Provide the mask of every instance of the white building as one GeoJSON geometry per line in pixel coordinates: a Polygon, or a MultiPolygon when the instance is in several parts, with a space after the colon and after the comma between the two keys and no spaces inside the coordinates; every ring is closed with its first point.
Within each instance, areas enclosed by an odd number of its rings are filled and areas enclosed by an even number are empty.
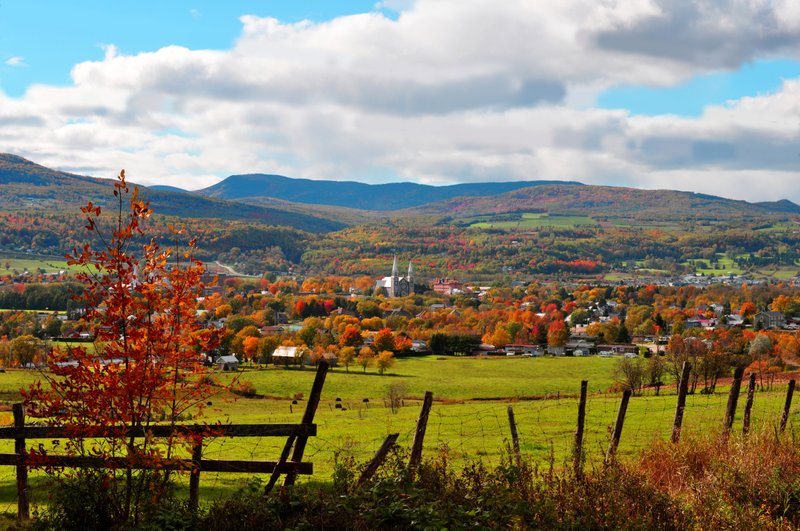
{"type": "Polygon", "coordinates": [[[382,278],[376,282],[375,290],[382,290],[387,297],[402,297],[414,294],[413,267],[411,261],[409,263],[407,275],[404,277],[399,276],[397,260],[396,254],[394,257],[392,272],[391,276],[382,278]]]}

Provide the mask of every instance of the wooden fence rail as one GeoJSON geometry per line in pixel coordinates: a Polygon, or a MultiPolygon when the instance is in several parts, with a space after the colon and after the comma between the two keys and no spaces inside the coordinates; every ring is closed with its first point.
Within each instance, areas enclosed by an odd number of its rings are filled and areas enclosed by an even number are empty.
{"type": "Polygon", "coordinates": [[[293,482],[296,474],[309,475],[313,473],[313,463],[302,461],[303,449],[308,438],[317,434],[317,426],[313,423],[314,415],[318,406],[328,364],[321,361],[302,423],[296,424],[180,425],[155,425],[142,429],[121,429],[104,426],[26,426],[23,404],[13,404],[15,426],[0,428],[0,439],[13,439],[15,443],[15,454],[0,454],[0,465],[15,466],[17,477],[18,519],[29,519],[28,478],[28,468],[34,466],[38,468],[47,467],[84,468],[181,470],[190,472],[189,504],[193,507],[198,506],[200,472],[271,473],[273,482],[278,475],[285,474],[287,480],[293,482]],[[190,435],[196,437],[191,458],[181,459],[136,460],[129,457],[105,457],[62,455],[31,456],[27,453],[28,440],[79,438],[93,439],[114,438],[140,438],[149,437],[166,438],[174,435],[190,435]],[[282,455],[279,461],[227,460],[209,460],[202,457],[203,440],[217,437],[287,437],[287,449],[298,442],[291,460],[282,455]]]}

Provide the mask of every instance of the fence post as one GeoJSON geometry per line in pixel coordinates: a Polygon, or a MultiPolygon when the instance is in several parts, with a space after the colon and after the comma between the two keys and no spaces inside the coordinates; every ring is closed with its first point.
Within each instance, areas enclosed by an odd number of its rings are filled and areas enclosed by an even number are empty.
{"type": "Polygon", "coordinates": [[[585,418],[588,384],[588,380],[582,380],[578,410],[577,428],[575,434],[573,459],[574,463],[574,472],[576,477],[582,477],[582,452],[585,418]]]}
{"type": "Polygon", "coordinates": [[[735,370],[729,394],[724,421],[723,430],[725,434],[729,433],[732,427],[738,402],[738,398],[741,390],[741,382],[744,370],[744,367],[737,367],[735,370]]]}
{"type": "Polygon", "coordinates": [[[622,396],[615,425],[607,452],[605,462],[608,463],[614,458],[620,439],[629,400],[632,393],[631,389],[625,389],[622,396]]]}
{"type": "Polygon", "coordinates": [[[15,438],[15,452],[17,456],[16,476],[17,484],[18,508],[18,520],[29,520],[28,481],[28,474],[27,467],[25,463],[26,457],[26,444],[23,432],[25,425],[25,411],[22,403],[16,403],[12,406],[15,428],[20,431],[19,437],[15,438]]]}
{"type": "Polygon", "coordinates": [[[787,393],[782,415],[780,425],[780,432],[783,433],[785,429],[789,416],[793,395],[794,390],[796,383],[794,379],[790,379],[788,386],[787,393]]]}
{"type": "MultiPolygon", "coordinates": [[[[307,405],[301,422],[304,424],[309,424],[313,423],[316,411],[321,399],[321,394],[329,367],[329,365],[326,361],[322,360],[319,364],[307,405]]],[[[302,461],[306,444],[308,440],[308,436],[297,436],[295,445],[291,461],[298,462],[302,461]]],[[[296,472],[288,472],[284,480],[284,486],[293,485],[296,479],[296,472]]]]}
{"type": "Polygon", "coordinates": [[[745,435],[749,432],[750,424],[751,411],[753,403],[756,381],[756,374],[752,371],[749,375],[748,388],[743,418],[742,430],[742,434],[745,435]]]}
{"type": "Polygon", "coordinates": [[[674,419],[671,440],[673,444],[679,442],[682,427],[682,423],[688,390],[689,377],[691,369],[691,365],[688,361],[684,361],[682,367],[679,383],[677,402],[674,419]]]}
{"type": "Polygon", "coordinates": [[[357,486],[360,486],[371,478],[385,459],[387,455],[396,442],[399,436],[399,433],[394,433],[387,436],[373,458],[364,470],[358,480],[357,486]]]}
{"type": "Polygon", "coordinates": [[[415,470],[421,461],[424,440],[429,413],[432,405],[433,393],[429,391],[426,391],[420,414],[418,420],[412,445],[411,453],[408,465],[412,478],[415,470]]]}
{"type": "Polygon", "coordinates": [[[189,496],[189,506],[192,511],[197,510],[199,503],[199,485],[201,468],[203,439],[201,437],[194,443],[192,455],[192,468],[190,473],[189,496]]]}
{"type": "Polygon", "coordinates": [[[516,465],[520,467],[521,459],[519,441],[515,420],[513,409],[512,405],[508,405],[507,411],[509,422],[516,465]]]}

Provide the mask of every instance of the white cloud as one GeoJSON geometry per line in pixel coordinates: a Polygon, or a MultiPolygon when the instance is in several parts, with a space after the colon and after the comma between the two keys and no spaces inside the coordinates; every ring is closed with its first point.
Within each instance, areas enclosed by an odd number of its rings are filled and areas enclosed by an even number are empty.
{"type": "Polygon", "coordinates": [[[27,66],[23,57],[19,56],[12,56],[5,61],[6,65],[14,67],[22,67],[27,66]]]}
{"type": "Polygon", "coordinates": [[[104,60],[74,65],[71,87],[32,86],[19,100],[0,95],[0,127],[0,147],[53,167],[111,177],[124,166],[133,180],[197,188],[234,173],[263,171],[312,178],[374,180],[393,174],[405,180],[440,183],[476,180],[556,179],[657,188],[682,188],[753,200],[787,197],[800,201],[791,178],[800,167],[798,152],[800,81],[786,81],[780,91],[709,108],[700,118],[632,117],[622,112],[592,108],[595,95],[609,86],[630,83],[658,86],[674,84],[695,74],[735,67],[754,58],[797,53],[800,37],[788,21],[794,4],[786,2],[771,10],[768,3],[741,0],[685,1],[562,0],[555,2],[464,0],[421,0],[405,6],[396,21],[376,12],[317,23],[284,24],[275,19],[243,16],[241,37],[228,51],[191,50],[175,46],[133,56],[120,55],[115,46],[106,46],[104,60]]]}

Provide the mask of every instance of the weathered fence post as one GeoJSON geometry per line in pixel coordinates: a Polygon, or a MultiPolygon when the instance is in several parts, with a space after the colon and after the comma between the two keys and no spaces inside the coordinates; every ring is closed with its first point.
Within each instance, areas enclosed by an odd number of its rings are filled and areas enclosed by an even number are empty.
{"type": "MultiPolygon", "coordinates": [[[[323,387],[330,364],[323,360],[319,362],[317,371],[305,412],[301,421],[302,424],[309,424],[313,423],[316,411],[320,402],[323,387]]],[[[297,437],[292,456],[292,462],[298,462],[302,461],[306,444],[308,440],[308,436],[302,435],[297,437]]],[[[288,472],[284,480],[284,486],[293,485],[296,479],[296,473],[293,471],[288,472]]]]}
{"type": "MultiPolygon", "coordinates": [[[[307,436],[299,436],[293,433],[287,439],[279,459],[274,468],[264,491],[265,496],[269,494],[273,488],[281,472],[289,457],[290,452],[294,445],[294,452],[291,460],[301,462],[307,440],[307,436]]],[[[317,371],[307,406],[302,419],[302,424],[308,424],[312,423],[319,404],[322,390],[329,366],[327,362],[323,360],[319,362],[317,371]]],[[[284,481],[284,485],[293,485],[296,477],[295,472],[288,472],[284,481]]]]}
{"type": "Polygon", "coordinates": [[[580,397],[578,407],[578,413],[577,428],[575,434],[573,457],[574,471],[576,477],[582,477],[582,452],[585,418],[588,383],[587,379],[581,382],[580,397]]]}
{"type": "Polygon", "coordinates": [[[391,449],[394,445],[399,437],[399,433],[394,433],[387,436],[373,458],[361,474],[357,483],[357,486],[361,486],[372,477],[383,462],[391,449]]]}
{"type": "Polygon", "coordinates": [[[796,383],[794,379],[790,379],[788,386],[787,393],[780,424],[780,431],[782,434],[785,430],[786,425],[788,421],[793,395],[794,390],[796,383]]]}
{"type": "Polygon", "coordinates": [[[751,411],[753,403],[756,381],[756,374],[752,371],[749,375],[748,388],[745,406],[743,415],[742,434],[745,435],[749,432],[750,424],[751,411]]]}
{"type": "Polygon", "coordinates": [[[423,444],[426,430],[429,413],[432,405],[433,395],[431,391],[426,391],[421,411],[418,420],[412,445],[411,453],[408,466],[412,477],[421,460],[423,448],[423,444]]]}
{"type": "Polygon", "coordinates": [[[26,462],[26,444],[23,432],[25,425],[25,411],[22,403],[15,403],[12,407],[15,427],[19,432],[19,436],[15,438],[15,453],[17,456],[16,477],[17,483],[18,508],[18,519],[22,520],[26,520],[30,518],[28,495],[28,474],[26,462]]]}
{"type": "Polygon", "coordinates": [[[623,393],[610,443],[606,455],[605,462],[608,463],[614,458],[620,439],[629,400],[632,393],[631,389],[625,389],[623,393]]]}
{"type": "Polygon", "coordinates": [[[507,411],[509,422],[512,439],[512,443],[516,465],[520,467],[521,461],[520,448],[518,435],[514,416],[513,407],[509,404],[507,411]]]}
{"type": "Polygon", "coordinates": [[[741,382],[744,370],[744,367],[737,367],[734,372],[733,380],[731,386],[727,403],[723,429],[724,433],[728,434],[732,428],[741,388],[741,382]]]}
{"type": "Polygon", "coordinates": [[[688,361],[684,361],[682,367],[678,390],[677,402],[674,419],[671,440],[674,443],[679,442],[682,427],[682,423],[688,390],[689,377],[691,369],[691,365],[688,361]]]}
{"type": "Polygon", "coordinates": [[[193,446],[192,459],[192,468],[190,472],[189,495],[189,506],[191,510],[197,510],[199,503],[199,487],[202,457],[202,450],[203,442],[202,437],[198,437],[193,446]]]}

